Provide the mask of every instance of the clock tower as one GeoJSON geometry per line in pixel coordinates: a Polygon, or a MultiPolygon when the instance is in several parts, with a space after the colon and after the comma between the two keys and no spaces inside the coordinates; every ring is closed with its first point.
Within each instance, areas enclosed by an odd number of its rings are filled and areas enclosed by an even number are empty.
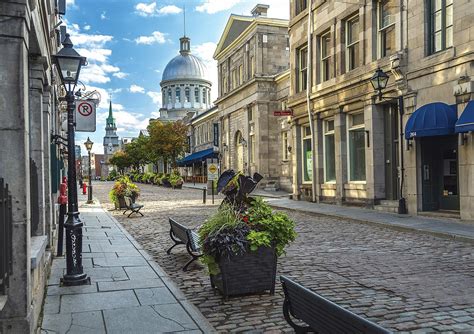
{"type": "Polygon", "coordinates": [[[119,138],[116,132],[117,130],[115,119],[113,116],[112,103],[110,99],[109,112],[108,116],[106,120],[106,128],[105,126],[106,133],[103,140],[104,152],[104,168],[102,168],[102,176],[106,178],[111,170],[112,166],[109,164],[109,160],[113,155],[116,152],[120,149],[120,143],[119,138]]]}

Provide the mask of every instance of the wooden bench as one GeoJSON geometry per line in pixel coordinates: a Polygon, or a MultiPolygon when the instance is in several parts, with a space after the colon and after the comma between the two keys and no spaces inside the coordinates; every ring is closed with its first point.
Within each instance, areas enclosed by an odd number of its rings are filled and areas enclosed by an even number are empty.
{"type": "Polygon", "coordinates": [[[317,333],[361,333],[368,334],[391,333],[389,331],[372,322],[365,319],[324,298],[316,293],[295,282],[284,276],[280,277],[285,297],[283,307],[283,313],[286,320],[291,327],[298,333],[316,332],[317,333]],[[290,317],[301,320],[309,326],[302,326],[295,323],[290,317]]]}
{"type": "Polygon", "coordinates": [[[143,205],[132,202],[132,199],[129,197],[124,197],[126,208],[126,210],[122,213],[124,214],[129,211],[131,211],[129,215],[127,216],[130,217],[133,213],[137,213],[141,215],[141,216],[145,216],[140,212],[139,211],[145,206],[143,205]]]}
{"type": "Polygon", "coordinates": [[[182,269],[186,271],[189,265],[197,259],[202,256],[198,242],[199,236],[192,229],[188,228],[169,217],[170,229],[170,238],[176,243],[167,250],[167,254],[171,254],[171,250],[178,245],[186,245],[187,252],[192,256],[192,259],[188,261],[182,269]]]}

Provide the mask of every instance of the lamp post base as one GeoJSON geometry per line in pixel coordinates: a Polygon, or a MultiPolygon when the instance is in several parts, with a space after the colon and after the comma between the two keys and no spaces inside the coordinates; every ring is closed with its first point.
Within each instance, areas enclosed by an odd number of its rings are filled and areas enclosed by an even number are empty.
{"type": "Polygon", "coordinates": [[[406,199],[404,198],[400,198],[399,201],[398,210],[398,214],[407,214],[408,212],[408,210],[406,204],[406,199]]]}
{"type": "Polygon", "coordinates": [[[65,274],[60,280],[60,285],[63,286],[72,286],[85,285],[89,285],[91,284],[90,277],[87,277],[87,274],[83,273],[84,274],[70,275],[65,274]]]}

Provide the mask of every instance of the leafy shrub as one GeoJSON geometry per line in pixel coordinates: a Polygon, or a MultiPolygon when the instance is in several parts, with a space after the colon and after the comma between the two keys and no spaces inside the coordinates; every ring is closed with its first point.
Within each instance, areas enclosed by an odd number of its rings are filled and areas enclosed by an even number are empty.
{"type": "Polygon", "coordinates": [[[140,193],[140,189],[133,183],[131,181],[128,176],[123,176],[115,182],[113,187],[109,193],[109,197],[113,203],[118,203],[119,197],[123,197],[125,196],[130,197],[134,200],[138,197],[140,193]]]}
{"type": "Polygon", "coordinates": [[[179,185],[182,185],[184,182],[183,178],[182,178],[178,172],[173,172],[169,177],[168,179],[172,187],[175,187],[179,185]]]}

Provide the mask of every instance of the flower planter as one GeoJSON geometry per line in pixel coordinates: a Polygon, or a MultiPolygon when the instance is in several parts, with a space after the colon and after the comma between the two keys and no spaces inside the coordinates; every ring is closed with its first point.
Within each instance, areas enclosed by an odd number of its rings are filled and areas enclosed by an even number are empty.
{"type": "Polygon", "coordinates": [[[211,286],[219,291],[226,299],[230,296],[238,295],[259,293],[267,291],[274,295],[276,277],[277,259],[275,248],[261,247],[257,251],[245,253],[241,255],[220,259],[218,263],[220,269],[220,273],[216,275],[210,275],[211,286]]]}
{"type": "Polygon", "coordinates": [[[162,182],[162,185],[165,187],[171,188],[172,187],[170,181],[166,179],[165,178],[162,182]]]}
{"type": "Polygon", "coordinates": [[[178,184],[174,186],[173,185],[173,189],[182,189],[183,184],[178,184]]]}
{"type": "Polygon", "coordinates": [[[127,207],[125,202],[125,198],[123,196],[119,196],[118,198],[118,202],[115,202],[115,208],[118,209],[126,209],[127,207]]]}

